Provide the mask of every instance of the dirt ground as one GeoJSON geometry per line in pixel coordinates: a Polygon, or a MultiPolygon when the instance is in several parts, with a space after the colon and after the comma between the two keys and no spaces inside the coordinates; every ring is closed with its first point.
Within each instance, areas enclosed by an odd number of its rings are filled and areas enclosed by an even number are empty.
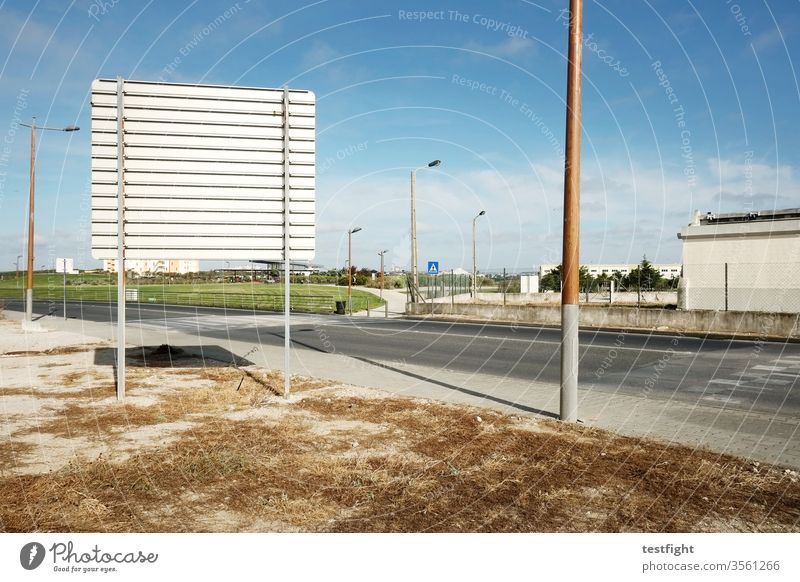
{"type": "Polygon", "coordinates": [[[282,376],[265,370],[202,360],[181,351],[162,347],[129,359],[127,400],[122,405],[114,399],[113,361],[109,347],[63,331],[23,335],[17,322],[0,321],[0,396],[3,419],[0,454],[0,531],[200,532],[205,531],[418,532],[684,531],[701,532],[756,531],[800,531],[800,484],[797,472],[676,445],[620,436],[607,431],[392,395],[381,391],[294,377],[291,399],[281,397],[282,376]]]}

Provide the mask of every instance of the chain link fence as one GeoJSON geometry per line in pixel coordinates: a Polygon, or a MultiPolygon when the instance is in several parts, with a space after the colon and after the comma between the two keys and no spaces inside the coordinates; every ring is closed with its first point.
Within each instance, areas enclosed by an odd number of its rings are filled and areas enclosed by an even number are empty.
{"type": "MultiPolygon", "coordinates": [[[[596,277],[581,274],[580,303],[597,304],[675,307],[688,310],[705,310],[778,313],[800,313],[800,263],[717,263],[717,264],[683,264],[682,276],[657,276],[635,273],[623,277],[619,274],[596,277]]],[[[479,272],[476,279],[477,293],[473,296],[471,274],[444,273],[434,276],[420,274],[420,290],[424,301],[463,303],[477,302],[508,305],[541,304],[560,304],[560,276],[543,277],[537,272],[522,272],[509,269],[494,269],[479,272]]]]}
{"type": "Polygon", "coordinates": [[[449,272],[443,272],[437,275],[418,273],[419,287],[419,293],[422,299],[426,301],[433,301],[462,296],[469,296],[471,292],[471,285],[472,277],[468,274],[449,272]]]}
{"type": "Polygon", "coordinates": [[[684,309],[784,313],[800,313],[800,263],[718,263],[716,264],[684,264],[684,275],[680,291],[679,306],[684,309]]]}

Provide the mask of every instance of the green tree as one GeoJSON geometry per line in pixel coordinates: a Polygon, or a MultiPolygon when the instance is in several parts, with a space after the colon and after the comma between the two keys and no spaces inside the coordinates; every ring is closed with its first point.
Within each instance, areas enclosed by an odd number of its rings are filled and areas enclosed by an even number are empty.
{"type": "Polygon", "coordinates": [[[548,273],[540,277],[540,288],[544,291],[548,290],[553,291],[561,291],[562,266],[560,264],[548,273]]]}
{"type": "MultiPolygon", "coordinates": [[[[540,288],[544,290],[561,291],[563,274],[563,270],[562,265],[559,265],[550,272],[540,278],[540,288]]],[[[594,278],[589,274],[587,266],[580,266],[579,279],[580,290],[583,291],[594,282],[594,278]]]]}
{"type": "Polygon", "coordinates": [[[651,263],[644,256],[640,264],[628,274],[623,282],[629,289],[644,290],[651,290],[659,287],[663,279],[659,271],[655,269],[651,263]]]}

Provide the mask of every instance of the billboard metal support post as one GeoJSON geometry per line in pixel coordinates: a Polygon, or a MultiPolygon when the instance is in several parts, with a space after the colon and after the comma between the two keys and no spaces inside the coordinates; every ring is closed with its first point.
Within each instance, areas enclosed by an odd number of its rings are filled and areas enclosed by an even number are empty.
{"type": "Polygon", "coordinates": [[[290,127],[289,108],[289,88],[284,86],[283,95],[283,110],[284,168],[284,271],[284,391],[284,397],[288,398],[290,394],[290,349],[291,345],[290,336],[290,161],[289,157],[290,147],[290,138],[289,131],[290,127]]]}
{"type": "Polygon", "coordinates": [[[560,420],[575,423],[578,418],[578,396],[579,336],[579,281],[580,263],[579,259],[580,183],[581,92],[581,76],[583,0],[570,0],[569,39],[567,86],[566,143],[564,195],[562,316],[560,420]]]}
{"type": "Polygon", "coordinates": [[[67,290],[67,278],[66,259],[62,259],[63,273],[63,317],[66,321],[67,317],[67,306],[66,302],[67,290]]]}
{"type": "Polygon", "coordinates": [[[126,387],[125,360],[125,348],[126,344],[125,329],[126,314],[125,307],[125,259],[124,192],[124,80],[118,76],[117,82],[117,205],[117,275],[118,298],[117,315],[117,401],[124,400],[126,387]]]}

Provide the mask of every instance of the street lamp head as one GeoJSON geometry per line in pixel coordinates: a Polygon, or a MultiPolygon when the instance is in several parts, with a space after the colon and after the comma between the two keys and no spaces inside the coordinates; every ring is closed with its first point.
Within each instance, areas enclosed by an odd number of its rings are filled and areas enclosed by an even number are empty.
{"type": "Polygon", "coordinates": [[[485,210],[482,210],[478,215],[478,216],[482,216],[486,214],[485,210]]]}
{"type": "Polygon", "coordinates": [[[360,227],[356,227],[352,229],[348,232],[351,234],[361,231],[363,229],[360,227]]]}
{"type": "Polygon", "coordinates": [[[436,167],[441,165],[441,161],[439,160],[434,160],[428,164],[428,167],[436,167]]]}
{"type": "Polygon", "coordinates": [[[78,131],[80,128],[78,126],[72,125],[70,125],[62,129],[66,132],[71,132],[78,131]]]}

